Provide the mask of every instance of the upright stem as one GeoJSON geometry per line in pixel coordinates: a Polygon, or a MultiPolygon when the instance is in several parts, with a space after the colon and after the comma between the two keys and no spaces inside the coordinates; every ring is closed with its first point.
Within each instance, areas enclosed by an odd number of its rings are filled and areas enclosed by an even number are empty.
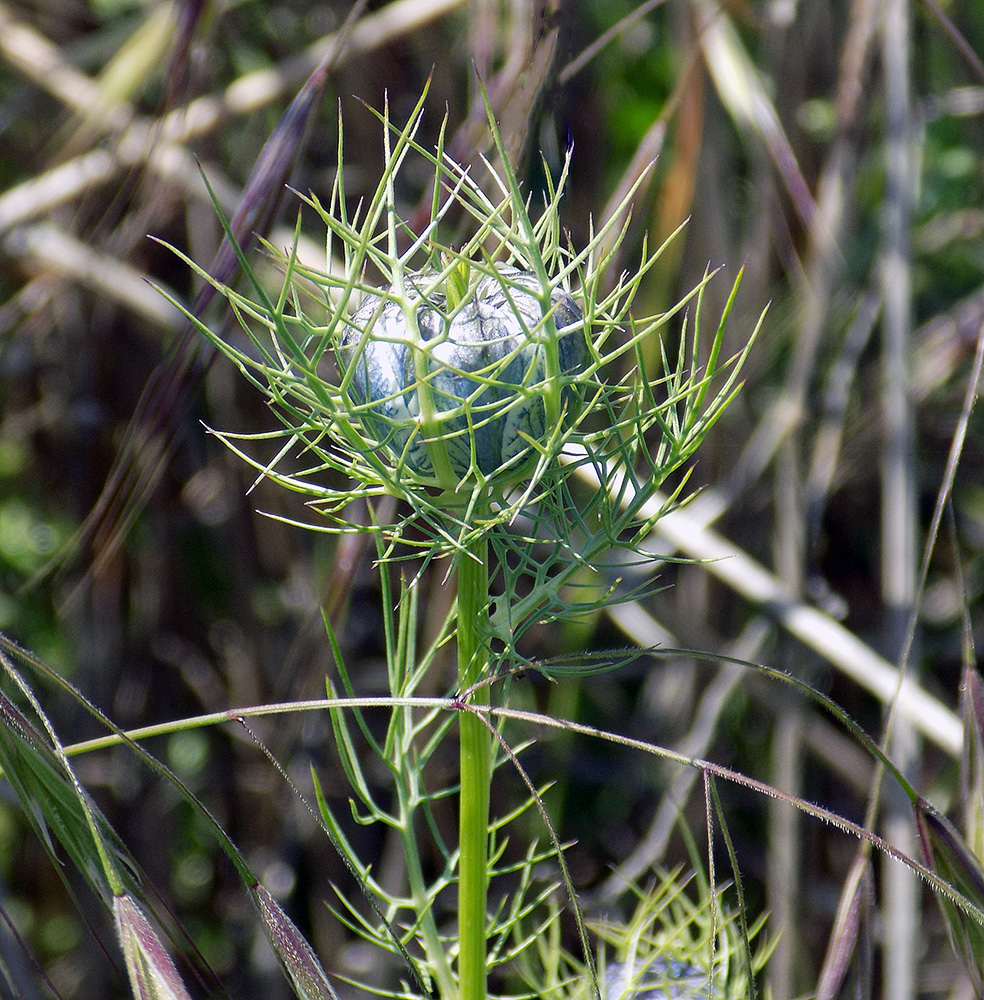
{"type": "MultiPolygon", "coordinates": [[[[459,885],[459,957],[458,968],[461,1000],[486,1000],[486,922],[488,879],[488,827],[492,762],[491,737],[482,720],[468,712],[462,712],[460,721],[459,885]]],[[[483,538],[473,543],[469,556],[462,559],[457,572],[458,595],[457,612],[458,684],[460,692],[466,690],[487,672],[489,657],[488,634],[489,577],[487,541],[483,538]]],[[[473,700],[488,700],[488,689],[484,686],[473,696],[473,700]]]]}
{"type": "MultiPolygon", "coordinates": [[[[910,657],[916,626],[915,613],[919,570],[918,537],[921,529],[916,478],[914,404],[911,373],[913,292],[911,233],[914,153],[911,44],[914,16],[910,0],[890,0],[882,5],[881,42],[884,83],[885,172],[882,218],[881,287],[883,306],[882,335],[882,415],[884,431],[882,458],[881,584],[886,616],[886,653],[908,679],[918,681],[919,654],[910,657]]],[[[913,873],[899,865],[884,865],[884,940],[883,977],[885,996],[906,1000],[918,994],[918,946],[921,934],[920,887],[913,873]]],[[[885,830],[892,842],[908,853],[918,849],[908,801],[893,788],[886,793],[885,830]]],[[[922,753],[915,726],[898,717],[891,721],[890,754],[909,779],[921,768],[922,753]]]]}

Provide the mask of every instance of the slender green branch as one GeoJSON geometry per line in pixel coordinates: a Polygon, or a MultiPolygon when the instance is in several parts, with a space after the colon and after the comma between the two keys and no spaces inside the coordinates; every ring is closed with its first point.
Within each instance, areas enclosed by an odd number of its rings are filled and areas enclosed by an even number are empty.
{"type": "MultiPolygon", "coordinates": [[[[488,887],[488,828],[493,750],[489,734],[483,721],[470,713],[463,713],[460,720],[459,886],[459,983],[461,1000],[486,1000],[486,907],[488,887]]],[[[489,591],[488,544],[485,537],[479,537],[460,561],[457,572],[458,598],[458,691],[470,689],[487,671],[489,660],[489,591]]],[[[487,702],[488,688],[483,686],[473,696],[487,702]]]]}
{"type": "Polygon", "coordinates": [[[456,990],[453,974],[440,937],[428,895],[426,882],[421,865],[421,855],[414,828],[415,807],[405,781],[402,775],[397,778],[397,788],[400,805],[400,832],[407,869],[408,883],[419,925],[420,934],[427,956],[427,967],[433,972],[437,982],[439,993],[442,998],[454,997],[456,990]]]}

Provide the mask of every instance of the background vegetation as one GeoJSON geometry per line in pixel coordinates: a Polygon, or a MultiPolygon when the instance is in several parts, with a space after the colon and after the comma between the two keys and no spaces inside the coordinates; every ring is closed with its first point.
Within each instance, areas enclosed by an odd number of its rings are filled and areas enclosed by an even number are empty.
{"type": "MultiPolygon", "coordinates": [[[[530,656],[658,643],[770,663],[827,692],[877,737],[903,661],[914,683],[897,702],[893,754],[925,796],[962,823],[958,702],[967,643],[984,624],[984,436],[973,418],[940,541],[918,573],[983,322],[984,7],[976,0],[567,0],[400,0],[367,4],[347,29],[348,2],[134,3],[129,0],[6,0],[0,17],[0,628],[60,669],[123,728],[242,705],[321,696],[332,665],[320,614],[326,608],[363,692],[385,687],[376,585],[367,551],[256,514],[297,515],[289,496],[261,484],[200,425],[252,431],[273,425],[259,398],[229,366],[179,349],[184,325],[145,277],[193,301],[192,275],[145,235],[161,236],[207,264],[222,236],[196,165],[198,160],[230,213],[279,117],[327,49],[339,45],[316,118],[291,177],[293,187],[326,195],[334,175],[338,101],[344,114],[348,193],[374,189],[383,157],[378,124],[359,101],[405,118],[433,74],[424,142],[434,142],[446,107],[454,157],[477,165],[485,143],[476,72],[489,82],[493,105],[532,191],[574,145],[566,222],[576,244],[649,159],[660,158],[636,202],[627,267],[647,232],[660,241],[688,216],[689,224],[643,287],[647,309],[666,308],[710,267],[747,268],[730,331],[736,351],[768,300],[774,306],[746,369],[747,386],[702,450],[692,481],[706,489],[685,515],[665,522],[666,554],[734,557],[703,565],[663,564],[661,594],[598,620],[530,635],[530,656]],[[135,415],[170,442],[164,459],[142,438],[121,493],[106,489],[135,415]],[[907,624],[918,611],[916,642],[908,653],[907,624]]],[[[875,777],[872,762],[828,717],[775,683],[740,668],[681,656],[641,660],[618,672],[552,686],[531,677],[513,687],[517,702],[685,749],[862,822],[875,777]]],[[[124,749],[78,758],[78,772],[159,891],[205,994],[276,997],[287,991],[229,868],[187,807],[124,749]]],[[[324,905],[352,885],[300,798],[240,726],[176,735],[152,747],[206,802],[315,944],[327,969],[369,979],[379,969],[324,905]]],[[[543,735],[529,762],[537,781],[556,780],[549,802],[587,905],[602,910],[627,875],[690,861],[674,822],[680,808],[700,837],[705,805],[693,772],[565,735],[543,735]]],[[[782,934],[768,974],[778,1000],[814,992],[857,840],[751,790],[727,788],[725,799],[752,916],[770,910],[770,932],[782,934]]],[[[106,915],[70,871],[56,871],[6,790],[0,803],[0,946],[10,996],[125,995],[106,915]]],[[[877,996],[971,996],[932,899],[898,863],[885,862],[865,903],[877,996]]],[[[253,728],[305,794],[313,763],[329,796],[345,794],[325,717],[307,715],[253,728]]],[[[43,690],[43,702],[66,742],[100,734],[70,698],[43,690]]],[[[915,857],[912,817],[887,795],[874,828],[915,857]]],[[[423,627],[444,618],[440,572],[424,581],[423,627]]],[[[289,193],[273,222],[274,242],[287,243],[298,203],[289,193]]],[[[383,841],[365,846],[383,872],[396,856],[383,841]]],[[[725,279],[708,291],[713,316],[731,286],[725,279]]],[[[313,261],[324,235],[305,218],[313,261]]]]}

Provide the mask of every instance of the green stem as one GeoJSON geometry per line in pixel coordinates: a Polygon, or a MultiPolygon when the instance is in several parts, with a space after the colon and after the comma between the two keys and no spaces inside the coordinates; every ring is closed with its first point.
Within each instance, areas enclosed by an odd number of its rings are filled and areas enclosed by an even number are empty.
{"type": "MultiPolygon", "coordinates": [[[[486,921],[488,882],[488,828],[493,749],[490,735],[481,718],[463,711],[460,718],[459,891],[459,978],[460,1000],[486,1000],[486,921]]],[[[489,581],[487,540],[482,536],[462,560],[457,573],[458,595],[457,647],[459,691],[465,691],[487,672],[489,657],[488,634],[489,581]]],[[[484,687],[472,697],[476,701],[488,701],[488,688],[484,687]]]]}

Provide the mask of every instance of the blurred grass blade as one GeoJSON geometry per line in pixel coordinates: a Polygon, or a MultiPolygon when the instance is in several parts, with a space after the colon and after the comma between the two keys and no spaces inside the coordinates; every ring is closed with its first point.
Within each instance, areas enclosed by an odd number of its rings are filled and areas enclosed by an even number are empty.
{"type": "Polygon", "coordinates": [[[125,894],[114,898],[114,912],[118,934],[124,955],[133,994],[137,1000],[191,1000],[190,995],[187,991],[168,952],[138,905],[129,895],[125,894]]]}
{"type": "MultiPolygon", "coordinates": [[[[233,864],[247,889],[258,881],[239,849],[205,805],[174,772],[138,743],[132,740],[74,686],[37,656],[0,633],[0,664],[24,691],[30,691],[17,672],[10,657],[21,660],[40,676],[59,688],[124,744],[155,773],[167,780],[212,829],[218,843],[233,864]]],[[[124,891],[136,892],[139,886],[135,864],[113,829],[93,805],[70,769],[67,753],[52,746],[51,739],[42,735],[4,695],[0,694],[0,773],[14,783],[21,773],[16,757],[4,758],[11,737],[21,732],[29,736],[32,749],[37,752],[40,762],[60,780],[72,786],[77,804],[91,815],[89,844],[94,823],[104,848],[109,844],[117,862],[115,874],[123,873],[123,884],[113,889],[114,894],[124,891]]],[[[15,786],[29,816],[33,818],[37,808],[45,819],[48,815],[28,784],[21,789],[15,786]]],[[[55,811],[54,815],[57,819],[63,813],[55,811]]]]}
{"type": "Polygon", "coordinates": [[[864,842],[846,879],[817,987],[816,1000],[833,1000],[842,995],[842,987],[849,974],[853,972],[857,996],[872,996],[872,965],[870,919],[873,890],[870,860],[870,845],[864,842]]]}
{"type": "Polygon", "coordinates": [[[966,36],[959,30],[954,22],[944,11],[936,0],[923,0],[923,4],[940,24],[954,46],[978,80],[984,81],[984,63],[966,36]]]}
{"type": "Polygon", "coordinates": [[[740,128],[754,130],[761,138],[780,175],[802,221],[808,227],[813,217],[815,207],[812,195],[798,163],[778,113],[758,70],[745,48],[732,21],[716,0],[693,0],[705,23],[702,29],[702,42],[707,66],[722,102],[740,128]]]}
{"type": "MultiPolygon", "coordinates": [[[[178,0],[178,10],[175,29],[172,40],[171,60],[166,75],[166,91],[163,103],[164,108],[171,109],[178,103],[179,97],[185,93],[191,70],[191,50],[194,34],[207,8],[207,0],[178,0]]],[[[210,14],[217,5],[212,4],[210,14]]]]}
{"type": "Polygon", "coordinates": [[[4,693],[0,693],[0,765],[3,775],[21,802],[24,813],[53,862],[56,871],[62,871],[63,860],[57,856],[52,837],[61,845],[73,864],[97,894],[109,905],[111,894],[120,886],[136,891],[135,867],[126,849],[109,824],[84,792],[47,740],[4,693]]]}
{"type": "Polygon", "coordinates": [[[969,662],[965,668],[962,690],[961,714],[964,726],[964,746],[961,758],[961,776],[965,834],[969,848],[978,859],[984,858],[984,685],[977,671],[969,662]]]}
{"type": "MultiPolygon", "coordinates": [[[[915,804],[916,823],[925,863],[957,893],[979,909],[984,909],[984,870],[952,824],[924,799],[920,798],[915,804]]],[[[953,899],[938,892],[937,897],[946,922],[950,940],[956,954],[963,964],[978,997],[984,996],[984,926],[953,899]]]]}
{"type": "MultiPolygon", "coordinates": [[[[285,111],[262,148],[245,186],[241,203],[230,223],[236,244],[246,253],[252,245],[257,235],[268,233],[278,211],[289,180],[298,158],[305,147],[315,114],[324,94],[330,70],[345,42],[352,24],[364,7],[367,0],[359,0],[349,15],[345,25],[338,35],[338,44],[332,47],[285,111]]],[[[237,272],[238,256],[230,239],[226,235],[209,270],[213,278],[222,283],[229,283],[237,272]]],[[[210,285],[205,285],[194,310],[199,317],[207,303],[214,297],[215,289],[210,285]]],[[[195,338],[195,331],[189,331],[189,336],[195,338]]]]}
{"type": "MultiPolygon", "coordinates": [[[[62,552],[54,562],[66,561],[76,548],[88,543],[93,554],[90,572],[98,573],[113,557],[162,476],[174,446],[176,415],[185,407],[215,354],[190,323],[170,355],[153,373],[142,394],[100,496],[67,552],[62,552]]],[[[332,46],[301,89],[267,139],[248,178],[240,204],[231,221],[231,232],[245,253],[257,237],[267,234],[275,219],[293,169],[302,150],[325,89],[330,70],[349,37],[351,28],[363,9],[367,0],[358,0],[332,46]]],[[[240,261],[235,247],[225,236],[208,271],[216,280],[227,285],[234,280],[240,261]]],[[[191,313],[199,318],[215,296],[215,288],[206,282],[197,298],[191,313]]]]}
{"type": "Polygon", "coordinates": [[[165,56],[171,46],[177,22],[177,11],[174,2],[147,5],[144,19],[103,68],[97,79],[95,97],[69,137],[62,137],[57,142],[59,160],[69,159],[92,145],[100,133],[108,128],[125,126],[133,115],[131,101],[158,73],[165,56]]]}
{"type": "Polygon", "coordinates": [[[273,948],[298,997],[302,1000],[339,1000],[311,946],[268,891],[262,885],[256,885],[250,891],[261,917],[264,929],[273,948]]]}

